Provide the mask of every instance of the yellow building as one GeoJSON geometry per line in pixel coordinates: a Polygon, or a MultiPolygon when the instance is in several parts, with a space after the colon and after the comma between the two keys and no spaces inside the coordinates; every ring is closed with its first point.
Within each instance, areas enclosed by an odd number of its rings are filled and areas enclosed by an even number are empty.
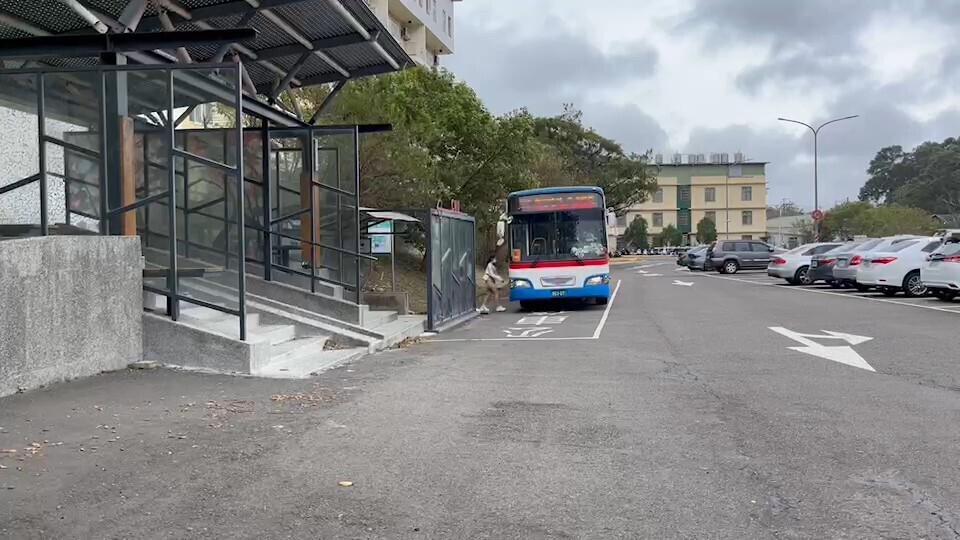
{"type": "Polygon", "coordinates": [[[766,237],[766,189],[765,162],[701,163],[696,157],[690,156],[694,163],[679,163],[652,165],[658,168],[658,179],[659,189],[649,201],[631,207],[625,216],[618,217],[617,234],[622,234],[626,226],[638,215],[646,219],[651,237],[661,233],[663,228],[671,224],[684,234],[684,244],[696,244],[696,226],[704,217],[715,221],[718,239],[760,239],[766,237]]]}

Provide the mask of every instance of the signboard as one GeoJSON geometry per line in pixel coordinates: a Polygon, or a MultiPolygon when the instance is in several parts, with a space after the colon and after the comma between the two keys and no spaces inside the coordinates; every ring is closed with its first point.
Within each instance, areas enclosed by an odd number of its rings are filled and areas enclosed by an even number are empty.
{"type": "Polygon", "coordinates": [[[564,211],[603,208],[603,200],[599,193],[576,192],[578,193],[563,193],[521,196],[511,199],[510,212],[545,212],[564,211]]]}
{"type": "Polygon", "coordinates": [[[368,227],[367,232],[369,237],[370,247],[370,253],[375,254],[387,254],[391,253],[392,241],[393,221],[386,221],[368,227]]]}
{"type": "Polygon", "coordinates": [[[823,220],[824,216],[823,212],[821,210],[817,209],[817,210],[812,211],[811,216],[813,220],[818,222],[823,220]]]}

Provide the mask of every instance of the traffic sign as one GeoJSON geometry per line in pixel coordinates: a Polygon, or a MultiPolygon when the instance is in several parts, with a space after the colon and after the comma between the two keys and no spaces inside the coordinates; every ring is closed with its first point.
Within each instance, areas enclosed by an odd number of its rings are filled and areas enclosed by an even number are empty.
{"type": "Polygon", "coordinates": [[[823,220],[824,216],[823,212],[821,210],[817,209],[817,210],[812,211],[811,216],[813,220],[818,222],[823,220]]]}

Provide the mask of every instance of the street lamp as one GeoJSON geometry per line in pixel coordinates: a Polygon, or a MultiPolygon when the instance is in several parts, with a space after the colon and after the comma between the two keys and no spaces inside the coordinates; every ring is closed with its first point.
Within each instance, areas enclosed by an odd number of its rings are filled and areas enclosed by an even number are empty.
{"type": "MultiPolygon", "coordinates": [[[[799,124],[810,129],[814,136],[814,194],[815,198],[814,211],[819,210],[818,197],[818,141],[817,137],[819,132],[824,126],[841,121],[856,118],[860,115],[852,115],[830,120],[815,128],[810,125],[800,121],[784,118],[777,118],[781,121],[799,124]]],[[[820,226],[819,221],[814,221],[815,233],[815,241],[820,241],[820,226]]]]}

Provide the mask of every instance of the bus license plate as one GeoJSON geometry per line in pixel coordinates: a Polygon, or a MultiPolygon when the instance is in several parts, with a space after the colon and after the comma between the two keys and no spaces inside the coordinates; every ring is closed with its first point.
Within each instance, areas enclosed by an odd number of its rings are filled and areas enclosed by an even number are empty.
{"type": "Polygon", "coordinates": [[[552,296],[555,297],[565,297],[567,291],[563,290],[552,291],[552,296]]]}

